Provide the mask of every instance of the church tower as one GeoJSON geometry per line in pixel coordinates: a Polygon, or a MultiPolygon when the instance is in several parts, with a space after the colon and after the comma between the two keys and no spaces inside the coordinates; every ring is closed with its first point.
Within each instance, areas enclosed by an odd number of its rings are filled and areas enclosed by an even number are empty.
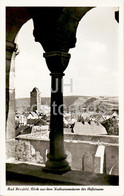
{"type": "Polygon", "coordinates": [[[41,94],[38,88],[34,87],[36,88],[32,88],[34,89],[30,92],[30,103],[31,111],[36,112],[37,110],[38,114],[40,112],[41,102],[41,94]]]}

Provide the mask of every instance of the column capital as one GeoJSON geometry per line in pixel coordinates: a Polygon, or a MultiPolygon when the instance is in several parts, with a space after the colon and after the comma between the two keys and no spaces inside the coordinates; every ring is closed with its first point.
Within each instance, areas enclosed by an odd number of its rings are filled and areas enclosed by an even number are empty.
{"type": "Polygon", "coordinates": [[[71,55],[69,53],[58,51],[51,51],[53,52],[48,52],[43,54],[43,56],[46,60],[46,61],[48,68],[50,71],[52,75],[59,74],[63,74],[64,70],[67,68],[71,55]]]}

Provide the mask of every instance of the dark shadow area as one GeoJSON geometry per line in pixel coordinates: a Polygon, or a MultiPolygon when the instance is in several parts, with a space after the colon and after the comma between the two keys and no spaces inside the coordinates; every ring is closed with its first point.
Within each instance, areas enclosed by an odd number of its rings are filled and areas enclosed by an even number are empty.
{"type": "Polygon", "coordinates": [[[33,185],[33,186],[37,185],[35,186],[40,185],[76,185],[72,183],[71,184],[67,182],[59,182],[54,180],[50,180],[38,178],[37,177],[29,176],[18,174],[13,173],[11,172],[7,172],[6,177],[6,185],[21,185],[19,186],[26,185],[33,185]]]}
{"type": "Polygon", "coordinates": [[[110,175],[104,174],[97,174],[89,172],[73,170],[67,172],[67,173],[60,175],[44,172],[42,166],[30,165],[22,163],[23,164],[17,164],[7,163],[6,166],[6,184],[9,185],[86,185],[84,186],[90,185],[94,186],[95,185],[103,186],[108,185],[116,186],[119,185],[119,176],[110,175]]]}

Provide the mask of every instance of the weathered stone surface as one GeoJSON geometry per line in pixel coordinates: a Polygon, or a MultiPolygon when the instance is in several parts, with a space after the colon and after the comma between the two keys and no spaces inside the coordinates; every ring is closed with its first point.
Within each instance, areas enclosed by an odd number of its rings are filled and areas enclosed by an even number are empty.
{"type": "MultiPolygon", "coordinates": [[[[71,153],[71,157],[72,161],[71,167],[73,170],[77,170],[81,171],[83,168],[83,157],[84,153],[88,152],[92,154],[93,158],[94,159],[96,151],[97,151],[98,144],[101,145],[105,145],[106,151],[105,163],[106,169],[106,173],[109,174],[110,170],[111,169],[113,165],[118,159],[118,137],[116,136],[107,136],[110,138],[106,138],[106,136],[97,136],[85,136],[82,140],[82,138],[79,134],[78,136],[78,140],[75,139],[75,137],[64,141],[64,143],[65,151],[69,151],[71,153]],[[79,140],[79,137],[81,137],[81,140],[79,140]]],[[[28,135],[18,136],[18,140],[24,140],[24,139],[28,141],[28,139],[35,149],[37,151],[39,151],[41,156],[43,157],[44,163],[47,161],[46,151],[49,147],[49,141],[48,137],[43,137],[38,134],[35,138],[35,134],[31,137],[29,133],[28,135]]],[[[118,171],[117,169],[115,174],[118,175],[118,171]]]]}
{"type": "Polygon", "coordinates": [[[8,113],[8,117],[6,125],[6,140],[11,139],[15,139],[15,111],[12,111],[12,110],[8,113]]]}
{"type": "Polygon", "coordinates": [[[35,155],[36,159],[35,158],[36,162],[37,163],[43,163],[43,157],[41,157],[40,152],[36,151],[35,155]]]}
{"type": "Polygon", "coordinates": [[[30,148],[31,152],[31,156],[34,156],[35,154],[35,150],[31,144],[30,148]]]}
{"type": "Polygon", "coordinates": [[[10,159],[13,158],[11,159],[15,158],[15,143],[16,143],[15,139],[9,139],[11,140],[6,140],[6,160],[10,159]]]}
{"type": "Polygon", "coordinates": [[[64,136],[64,140],[70,140],[85,141],[90,141],[98,143],[106,143],[111,144],[109,143],[114,144],[118,144],[119,142],[119,138],[118,136],[110,135],[82,135],[81,133],[79,134],[74,134],[70,133],[70,129],[66,129],[65,132],[64,136]]]}
{"type": "Polygon", "coordinates": [[[93,172],[94,168],[93,157],[91,153],[87,152],[85,152],[83,156],[83,160],[82,165],[83,163],[83,169],[84,171],[88,171],[93,172]]]}
{"type": "MultiPolygon", "coordinates": [[[[109,174],[114,164],[117,164],[115,163],[119,162],[119,146],[115,146],[109,145],[107,146],[106,147],[106,153],[104,154],[106,154],[105,158],[106,164],[106,173],[109,174]]],[[[114,171],[114,175],[119,175],[119,171],[116,166],[116,169],[114,171]]]]}
{"type": "Polygon", "coordinates": [[[30,141],[24,141],[18,140],[20,141],[17,141],[15,150],[16,156],[15,155],[16,160],[24,162],[26,161],[30,162],[39,163],[39,164],[43,163],[43,158],[40,154],[40,152],[36,151],[34,147],[32,147],[34,146],[30,144],[30,141]]]}

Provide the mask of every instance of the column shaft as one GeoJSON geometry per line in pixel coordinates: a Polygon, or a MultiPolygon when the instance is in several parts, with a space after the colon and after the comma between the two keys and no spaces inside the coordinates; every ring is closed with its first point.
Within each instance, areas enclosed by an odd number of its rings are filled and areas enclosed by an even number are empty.
{"type": "Polygon", "coordinates": [[[48,157],[48,161],[46,163],[46,167],[43,169],[46,171],[59,174],[67,172],[69,169],[70,171],[70,167],[65,159],[66,159],[66,155],[64,152],[64,145],[63,126],[63,95],[62,86],[63,72],[67,66],[70,56],[68,53],[64,53],[64,54],[60,52],[55,52],[51,53],[47,53],[43,56],[46,58],[47,65],[49,69],[51,72],[51,108],[50,127],[50,148],[49,152],[47,156],[48,157]]]}
{"type": "Polygon", "coordinates": [[[51,74],[51,93],[51,112],[50,129],[50,154],[57,158],[58,159],[63,157],[64,153],[64,147],[62,142],[60,141],[63,141],[63,101],[62,84],[62,74],[51,74]]]}

